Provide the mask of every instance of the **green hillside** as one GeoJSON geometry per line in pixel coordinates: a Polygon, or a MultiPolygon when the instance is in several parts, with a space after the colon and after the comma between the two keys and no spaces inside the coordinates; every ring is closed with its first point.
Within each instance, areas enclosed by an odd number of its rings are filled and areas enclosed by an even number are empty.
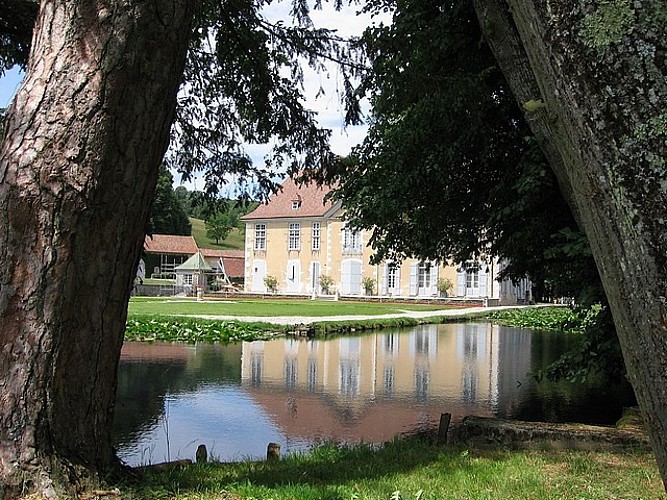
{"type": "Polygon", "coordinates": [[[213,240],[206,237],[206,232],[205,225],[203,220],[190,217],[189,219],[192,225],[192,235],[195,239],[197,244],[200,248],[207,248],[227,250],[244,250],[245,238],[245,225],[241,224],[244,229],[233,229],[230,233],[226,240],[217,245],[214,240],[213,240]]]}

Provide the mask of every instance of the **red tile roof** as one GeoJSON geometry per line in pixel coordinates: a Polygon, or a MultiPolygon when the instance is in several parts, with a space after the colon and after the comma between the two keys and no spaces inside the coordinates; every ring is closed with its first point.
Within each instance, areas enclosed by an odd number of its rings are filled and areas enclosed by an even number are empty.
{"type": "Polygon", "coordinates": [[[160,254],[176,254],[191,255],[195,254],[198,250],[197,244],[192,236],[182,236],[155,234],[153,236],[145,236],[144,249],[147,253],[160,254]]]}
{"type": "Polygon", "coordinates": [[[155,234],[145,238],[144,248],[147,253],[160,254],[179,254],[192,256],[199,251],[204,258],[215,261],[222,257],[227,275],[231,277],[243,277],[245,273],[245,256],[243,250],[227,250],[198,248],[194,239],[192,236],[183,236],[155,234]]]}
{"type": "Polygon", "coordinates": [[[205,258],[222,257],[238,257],[243,258],[245,253],[241,250],[226,250],[205,248],[201,248],[200,251],[205,258]]]}
{"type": "Polygon", "coordinates": [[[259,206],[252,212],[242,217],[241,220],[247,220],[281,218],[322,217],[334,206],[331,201],[324,201],[325,195],[331,191],[331,187],[325,186],[319,187],[314,183],[297,186],[295,182],[289,177],[283,184],[280,191],[271,197],[267,203],[259,206]],[[293,201],[300,201],[299,207],[295,209],[293,206],[293,201]]]}
{"type": "Polygon", "coordinates": [[[220,258],[222,258],[226,273],[230,277],[244,277],[245,271],[245,256],[243,251],[239,250],[230,250],[208,249],[201,248],[200,251],[205,258],[209,260],[209,262],[216,261],[220,258]]]}
{"type": "Polygon", "coordinates": [[[237,278],[244,277],[245,273],[245,260],[244,256],[223,256],[223,261],[225,268],[226,274],[230,277],[237,278]]]}

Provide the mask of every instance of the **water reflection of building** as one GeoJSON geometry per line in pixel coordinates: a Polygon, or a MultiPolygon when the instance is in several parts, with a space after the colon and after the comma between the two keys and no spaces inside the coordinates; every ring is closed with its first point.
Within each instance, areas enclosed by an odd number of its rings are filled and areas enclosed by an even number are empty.
{"type": "Polygon", "coordinates": [[[493,415],[501,401],[513,399],[511,393],[502,398],[498,390],[510,379],[516,387],[517,373],[524,375],[530,368],[530,345],[520,346],[528,355],[501,363],[500,357],[504,351],[498,325],[469,323],[453,325],[428,325],[417,327],[409,333],[386,332],[328,340],[287,339],[279,341],[244,343],[242,349],[242,383],[286,431],[310,432],[306,429],[335,429],[351,431],[350,426],[356,426],[360,438],[368,439],[387,430],[388,438],[417,424],[419,420],[437,421],[441,412],[450,412],[457,418],[468,414],[493,415]]]}

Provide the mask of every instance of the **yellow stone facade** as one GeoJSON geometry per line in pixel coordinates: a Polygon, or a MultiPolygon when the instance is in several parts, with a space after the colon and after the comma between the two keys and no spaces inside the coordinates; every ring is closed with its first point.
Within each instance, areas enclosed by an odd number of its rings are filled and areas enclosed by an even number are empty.
{"type": "Polygon", "coordinates": [[[530,299],[528,283],[514,285],[508,282],[498,283],[497,277],[502,268],[496,259],[489,263],[474,262],[464,266],[408,259],[397,265],[386,262],[376,265],[370,265],[372,250],[368,245],[369,232],[354,232],[346,226],[340,205],[325,200],[328,190],[311,186],[297,186],[289,179],[281,191],[268,202],[242,218],[246,225],[245,256],[245,292],[316,296],[323,295],[435,298],[445,295],[449,297],[483,299],[488,303],[514,303],[530,299]],[[446,279],[452,286],[444,294],[437,285],[446,279]],[[322,285],[322,275],[330,278],[331,286],[326,290],[322,285]]]}

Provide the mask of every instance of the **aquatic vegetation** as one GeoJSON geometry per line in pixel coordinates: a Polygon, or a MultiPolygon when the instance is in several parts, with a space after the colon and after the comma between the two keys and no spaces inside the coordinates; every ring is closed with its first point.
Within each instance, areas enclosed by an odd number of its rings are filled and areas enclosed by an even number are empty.
{"type": "Polygon", "coordinates": [[[277,335],[270,324],[260,323],[246,323],[224,320],[208,320],[196,318],[174,317],[136,317],[128,319],[125,334],[125,341],[142,341],[146,342],[165,341],[178,341],[191,343],[202,342],[215,343],[213,342],[224,343],[270,339],[277,335]]]}
{"type": "Polygon", "coordinates": [[[502,325],[548,331],[561,331],[581,333],[585,331],[594,324],[601,308],[598,304],[590,308],[562,307],[546,307],[513,309],[490,312],[486,318],[502,325]]]}

